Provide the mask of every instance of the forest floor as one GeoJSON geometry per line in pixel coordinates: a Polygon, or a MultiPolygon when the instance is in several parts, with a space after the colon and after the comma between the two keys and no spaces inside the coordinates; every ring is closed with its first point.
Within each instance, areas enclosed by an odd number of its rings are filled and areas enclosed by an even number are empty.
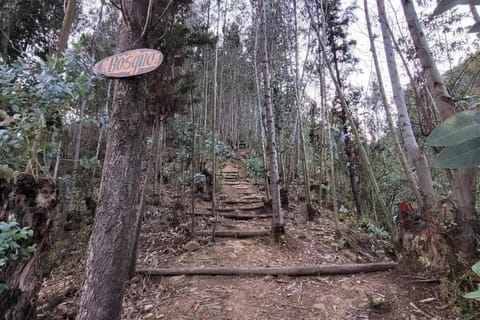
{"type": "MultiPolygon", "coordinates": [[[[451,304],[442,299],[441,290],[438,280],[409,276],[396,269],[391,271],[325,276],[188,276],[182,275],[167,277],[138,275],[128,283],[124,298],[122,319],[129,320],[151,319],[194,320],[336,319],[461,319],[451,304]]],[[[303,204],[291,204],[286,213],[286,234],[278,243],[270,236],[246,238],[212,238],[208,235],[191,237],[188,233],[190,218],[180,214],[174,206],[150,207],[143,226],[137,269],[193,267],[221,267],[244,268],[287,267],[318,265],[386,262],[390,261],[381,248],[379,241],[369,234],[350,228],[341,239],[336,237],[331,212],[322,209],[313,222],[305,222],[303,204]]],[[[78,301],[80,284],[82,279],[87,235],[76,235],[75,248],[69,248],[65,253],[67,263],[62,263],[45,282],[40,293],[39,319],[73,319],[78,301]]],[[[264,215],[269,212],[260,205],[265,194],[258,186],[244,176],[242,161],[229,160],[222,169],[218,198],[220,211],[241,215],[264,215]]],[[[260,218],[241,220],[220,217],[216,224],[216,231],[269,230],[271,218],[260,218]]],[[[215,219],[209,215],[211,202],[195,199],[196,230],[211,230],[215,219]]],[[[166,190],[160,201],[165,204],[174,202],[175,192],[166,190]]]]}

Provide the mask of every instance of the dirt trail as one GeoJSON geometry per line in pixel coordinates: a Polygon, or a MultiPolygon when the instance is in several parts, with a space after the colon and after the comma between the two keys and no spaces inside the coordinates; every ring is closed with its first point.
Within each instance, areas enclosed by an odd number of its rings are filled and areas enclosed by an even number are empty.
{"type": "MultiPolygon", "coordinates": [[[[308,277],[287,277],[261,276],[257,277],[221,276],[135,277],[128,286],[124,301],[123,316],[124,320],[145,319],[246,320],[269,319],[459,319],[439,298],[434,285],[399,275],[399,270],[364,274],[308,277]]],[[[334,238],[334,226],[328,212],[322,211],[321,217],[312,223],[297,221],[296,217],[302,217],[298,207],[293,206],[286,214],[287,233],[282,242],[277,243],[268,236],[243,239],[227,238],[217,238],[212,242],[210,236],[198,237],[179,248],[168,244],[171,238],[179,237],[180,230],[159,231],[154,218],[146,222],[141,239],[142,245],[139,261],[139,268],[191,267],[277,267],[311,265],[316,264],[381,262],[388,260],[382,252],[376,249],[368,235],[359,235],[361,248],[353,248],[352,244],[334,238]]],[[[268,215],[268,211],[260,207],[264,193],[245,178],[241,162],[231,160],[223,168],[220,175],[221,190],[218,194],[220,213],[250,215],[268,215]]],[[[221,217],[215,230],[221,231],[236,230],[269,230],[270,218],[240,220],[221,217]]],[[[210,230],[215,219],[209,215],[211,204],[196,199],[196,212],[203,215],[197,216],[197,230],[210,230]]]]}

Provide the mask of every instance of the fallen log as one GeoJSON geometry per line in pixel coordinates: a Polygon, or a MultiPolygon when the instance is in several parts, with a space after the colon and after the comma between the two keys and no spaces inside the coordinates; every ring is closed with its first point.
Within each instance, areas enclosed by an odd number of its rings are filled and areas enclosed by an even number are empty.
{"type": "MultiPolygon", "coordinates": [[[[270,218],[273,216],[270,214],[256,214],[240,213],[222,212],[217,214],[221,217],[239,220],[245,220],[261,218],[270,218]]],[[[196,217],[197,216],[212,216],[212,212],[195,212],[196,217]]]]}
{"type": "MultiPolygon", "coordinates": [[[[226,231],[215,231],[213,234],[215,237],[219,237],[242,238],[247,238],[272,235],[270,230],[254,230],[236,231],[228,230],[226,231]]],[[[194,234],[197,236],[208,236],[213,235],[211,231],[196,231],[194,234]]]]}
{"type": "Polygon", "coordinates": [[[229,276],[250,275],[250,276],[257,275],[271,275],[278,276],[282,275],[293,276],[307,276],[336,275],[362,273],[385,271],[396,268],[399,265],[396,263],[371,263],[367,264],[353,264],[319,265],[310,266],[288,267],[256,268],[213,267],[192,267],[170,268],[148,269],[141,269],[137,270],[137,274],[151,276],[166,276],[189,275],[210,275],[214,276],[221,275],[229,276]]]}

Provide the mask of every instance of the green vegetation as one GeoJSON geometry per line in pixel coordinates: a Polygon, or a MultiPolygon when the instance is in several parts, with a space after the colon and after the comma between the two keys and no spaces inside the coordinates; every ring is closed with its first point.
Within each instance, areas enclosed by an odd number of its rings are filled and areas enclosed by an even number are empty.
{"type": "MultiPolygon", "coordinates": [[[[25,241],[33,236],[33,231],[28,227],[20,227],[13,216],[11,216],[7,222],[0,221],[0,270],[7,267],[9,262],[28,257],[31,254],[35,251],[35,245],[24,245],[25,241]]],[[[0,295],[9,287],[4,283],[0,283],[0,295]]]]}
{"type": "Polygon", "coordinates": [[[261,158],[257,156],[246,159],[244,162],[245,164],[245,171],[247,176],[254,179],[256,183],[258,181],[257,180],[264,177],[264,169],[263,162],[261,158]]]}

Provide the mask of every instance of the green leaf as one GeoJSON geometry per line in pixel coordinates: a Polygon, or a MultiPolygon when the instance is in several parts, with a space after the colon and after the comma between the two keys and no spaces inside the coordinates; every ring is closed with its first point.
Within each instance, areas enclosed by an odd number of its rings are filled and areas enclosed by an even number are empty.
{"type": "Polygon", "coordinates": [[[432,146],[444,146],[457,145],[468,140],[475,138],[480,137],[480,111],[465,111],[460,113],[459,113],[443,122],[442,124],[433,131],[427,139],[426,144],[432,146]]]}
{"type": "Polygon", "coordinates": [[[480,275],[480,261],[477,262],[477,263],[472,266],[473,273],[474,271],[479,277],[480,275]]]}
{"type": "Polygon", "coordinates": [[[36,245],[31,245],[33,246],[29,246],[26,248],[26,252],[29,254],[34,253],[36,249],[36,245]]]}
{"type": "Polygon", "coordinates": [[[464,298],[480,300],[480,290],[477,290],[466,294],[463,296],[464,298]]]}
{"type": "Polygon", "coordinates": [[[439,167],[444,168],[469,168],[478,166],[480,163],[480,138],[476,138],[467,141],[460,144],[451,146],[447,146],[436,158],[436,162],[439,167]]]}

